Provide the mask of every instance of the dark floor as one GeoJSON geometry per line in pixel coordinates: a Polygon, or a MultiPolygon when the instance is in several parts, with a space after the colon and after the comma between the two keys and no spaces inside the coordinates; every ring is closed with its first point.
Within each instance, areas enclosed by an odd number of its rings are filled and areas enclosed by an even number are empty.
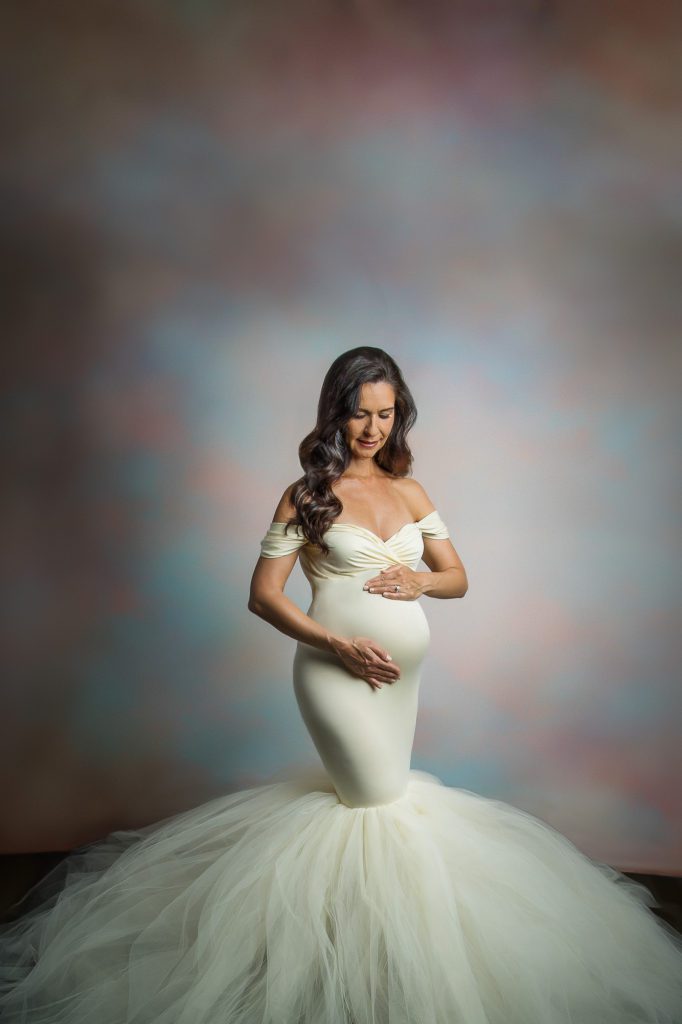
{"type": "MultiPolygon", "coordinates": [[[[0,855],[0,921],[10,919],[18,915],[11,908],[27,890],[64,857],[65,853],[37,853],[33,854],[0,855]]],[[[653,893],[660,906],[651,908],[657,915],[670,924],[682,935],[682,877],[650,874],[626,873],[628,877],[645,885],[653,893]]]]}

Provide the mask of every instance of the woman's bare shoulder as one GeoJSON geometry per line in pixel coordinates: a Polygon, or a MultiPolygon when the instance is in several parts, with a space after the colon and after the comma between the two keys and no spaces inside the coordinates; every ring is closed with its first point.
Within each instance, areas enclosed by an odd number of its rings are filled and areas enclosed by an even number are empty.
{"type": "Polygon", "coordinates": [[[288,522],[296,517],[296,509],[292,501],[292,494],[300,481],[296,480],[285,489],[279,501],[273,517],[273,522],[288,522]]]}
{"type": "Polygon", "coordinates": [[[401,478],[396,478],[395,482],[409,507],[411,512],[417,521],[436,509],[428,494],[424,488],[417,480],[412,477],[403,477],[401,478]]]}

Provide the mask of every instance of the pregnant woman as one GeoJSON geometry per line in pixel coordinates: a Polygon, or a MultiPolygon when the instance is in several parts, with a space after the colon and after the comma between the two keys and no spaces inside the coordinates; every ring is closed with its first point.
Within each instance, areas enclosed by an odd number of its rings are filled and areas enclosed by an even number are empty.
{"type": "Polygon", "coordinates": [[[73,852],[32,891],[23,916],[0,929],[0,1020],[5,1024],[460,1024],[682,1024],[682,937],[652,913],[653,894],[606,864],[593,862],[550,825],[506,803],[442,784],[435,776],[410,768],[422,663],[430,635],[420,598],[456,598],[467,593],[467,576],[443,521],[424,490],[412,477],[407,435],[416,417],[415,405],[395,361],[379,348],[361,347],[338,356],[323,381],[316,427],[299,447],[304,476],[285,490],[264,538],[251,585],[249,609],[298,642],[294,662],[294,695],[324,767],[225,796],[140,830],[119,832],[73,852]],[[298,557],[312,588],[307,615],[285,596],[284,587],[298,557]]]}

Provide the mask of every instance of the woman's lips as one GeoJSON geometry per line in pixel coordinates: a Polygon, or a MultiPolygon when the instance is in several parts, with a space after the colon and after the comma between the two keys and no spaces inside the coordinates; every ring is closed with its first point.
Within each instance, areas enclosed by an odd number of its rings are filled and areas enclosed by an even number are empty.
{"type": "Polygon", "coordinates": [[[366,447],[372,447],[378,443],[378,438],[374,441],[370,442],[365,441],[361,439],[358,439],[361,444],[366,447]]]}

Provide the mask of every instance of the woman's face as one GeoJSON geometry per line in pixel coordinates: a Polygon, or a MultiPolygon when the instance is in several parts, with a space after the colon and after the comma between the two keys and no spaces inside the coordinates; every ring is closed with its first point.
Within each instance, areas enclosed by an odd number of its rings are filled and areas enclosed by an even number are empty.
{"type": "Polygon", "coordinates": [[[395,413],[394,402],[396,397],[393,389],[387,382],[363,383],[360,392],[358,407],[346,425],[346,441],[353,457],[365,459],[372,458],[386,442],[394,423],[395,413]]]}

